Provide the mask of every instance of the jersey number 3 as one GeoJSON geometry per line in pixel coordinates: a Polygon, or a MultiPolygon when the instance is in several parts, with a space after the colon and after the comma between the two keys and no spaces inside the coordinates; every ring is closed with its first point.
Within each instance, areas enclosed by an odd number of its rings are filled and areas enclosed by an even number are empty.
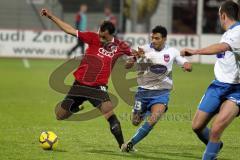
{"type": "Polygon", "coordinates": [[[139,101],[135,101],[134,109],[140,111],[142,108],[142,103],[139,101]]]}

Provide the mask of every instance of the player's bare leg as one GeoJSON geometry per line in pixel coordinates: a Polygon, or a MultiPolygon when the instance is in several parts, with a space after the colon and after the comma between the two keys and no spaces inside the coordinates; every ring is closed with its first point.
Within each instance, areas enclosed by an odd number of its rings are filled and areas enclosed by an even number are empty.
{"type": "Polygon", "coordinates": [[[210,136],[210,141],[213,142],[219,142],[220,140],[220,138],[223,132],[229,125],[234,119],[238,114],[239,112],[239,108],[236,104],[236,103],[229,100],[226,100],[222,105],[219,113],[214,121],[212,125],[210,136]]]}
{"type": "Polygon", "coordinates": [[[148,120],[148,123],[152,126],[154,126],[160,118],[165,112],[167,107],[165,105],[161,104],[156,104],[152,106],[151,111],[151,115],[148,120]]]}
{"type": "Polygon", "coordinates": [[[106,119],[108,119],[114,114],[113,110],[113,106],[111,101],[105,101],[107,102],[103,102],[99,108],[99,109],[106,119]]]}
{"type": "Polygon", "coordinates": [[[80,105],[73,100],[71,99],[64,99],[62,102],[58,103],[56,107],[55,108],[56,119],[59,120],[63,120],[68,118],[73,114],[78,112],[84,109],[84,106],[82,104],[80,105]]]}
{"type": "Polygon", "coordinates": [[[124,142],[124,140],[122,132],[120,123],[113,111],[113,109],[114,109],[111,101],[105,101],[107,102],[103,102],[100,108],[99,108],[102,113],[108,122],[109,122],[110,126],[111,133],[113,134],[117,141],[120,149],[121,147],[124,142]]]}
{"type": "Polygon", "coordinates": [[[202,111],[198,109],[196,112],[194,117],[192,121],[192,128],[193,130],[201,141],[206,145],[207,145],[209,138],[209,131],[210,131],[207,127],[207,125],[211,119],[214,115],[212,115],[208,113],[202,111]]]}
{"type": "Polygon", "coordinates": [[[67,103],[64,103],[64,101],[59,103],[58,103],[56,107],[55,108],[56,119],[59,120],[63,120],[68,118],[73,114],[70,110],[71,104],[70,100],[69,102],[65,101],[67,103]]]}
{"type": "Polygon", "coordinates": [[[203,156],[203,159],[216,158],[219,151],[220,151],[222,143],[220,140],[221,136],[223,132],[230,124],[238,114],[239,112],[239,108],[236,104],[236,103],[229,100],[226,100],[222,105],[220,109],[220,111],[213,123],[212,126],[210,134],[210,139],[206,149],[203,156]]]}
{"type": "Polygon", "coordinates": [[[137,132],[130,141],[129,141],[125,144],[123,144],[121,148],[122,152],[128,152],[132,150],[133,150],[133,146],[135,145],[148,135],[151,130],[152,130],[153,126],[157,123],[161,116],[165,113],[166,109],[166,106],[162,104],[156,104],[151,107],[151,114],[147,120],[143,125],[143,126],[139,128],[137,132]]]}

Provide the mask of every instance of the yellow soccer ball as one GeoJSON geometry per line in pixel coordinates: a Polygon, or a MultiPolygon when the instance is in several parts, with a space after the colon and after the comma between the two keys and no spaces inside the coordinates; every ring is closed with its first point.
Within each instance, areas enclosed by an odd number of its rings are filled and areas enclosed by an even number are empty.
{"type": "Polygon", "coordinates": [[[57,135],[54,132],[50,131],[46,131],[42,132],[39,138],[40,146],[45,150],[49,150],[56,149],[58,143],[58,139],[57,135]]]}

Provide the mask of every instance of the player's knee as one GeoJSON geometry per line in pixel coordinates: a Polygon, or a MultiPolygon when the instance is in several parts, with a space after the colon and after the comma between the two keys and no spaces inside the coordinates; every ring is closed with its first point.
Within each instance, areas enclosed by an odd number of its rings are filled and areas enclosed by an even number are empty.
{"type": "Polygon", "coordinates": [[[149,120],[150,125],[153,126],[157,123],[160,117],[156,116],[151,116],[149,120]]]}
{"type": "Polygon", "coordinates": [[[64,102],[60,102],[60,104],[59,102],[55,108],[55,112],[56,118],[58,120],[63,120],[69,118],[72,114],[69,109],[70,107],[65,104],[64,102]]]}
{"type": "Polygon", "coordinates": [[[138,116],[132,118],[132,123],[134,126],[138,126],[141,122],[140,117],[136,117],[138,116]]]}
{"type": "Polygon", "coordinates": [[[111,116],[113,113],[114,108],[111,101],[105,101],[107,102],[103,102],[101,105],[101,112],[104,114],[109,114],[111,116]]]}
{"type": "Polygon", "coordinates": [[[219,126],[214,126],[216,127],[212,127],[210,134],[210,138],[213,139],[217,140],[218,139],[220,138],[222,132],[222,128],[219,126]]]}
{"type": "Polygon", "coordinates": [[[132,123],[134,126],[138,126],[142,121],[141,115],[137,113],[138,114],[133,113],[132,118],[132,123]]]}

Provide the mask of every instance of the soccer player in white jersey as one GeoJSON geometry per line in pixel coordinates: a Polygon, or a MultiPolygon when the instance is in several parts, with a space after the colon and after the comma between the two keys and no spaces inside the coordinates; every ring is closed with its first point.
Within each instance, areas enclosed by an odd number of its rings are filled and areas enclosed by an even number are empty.
{"type": "MultiPolygon", "coordinates": [[[[137,81],[139,86],[137,92],[135,96],[135,104],[133,110],[133,117],[132,121],[133,125],[137,126],[145,119],[144,124],[139,128],[134,136],[127,143],[123,144],[121,148],[123,152],[128,152],[133,150],[133,146],[142,140],[152,129],[159,119],[167,110],[169,99],[169,95],[173,85],[172,74],[172,70],[174,62],[182,66],[185,71],[191,71],[192,68],[190,63],[184,58],[180,56],[180,51],[174,48],[170,47],[166,45],[167,35],[167,31],[165,27],[161,26],[157,26],[152,30],[151,39],[151,43],[144,46],[138,50],[140,57],[136,59],[136,63],[138,68],[138,76],[137,81]]],[[[131,61],[126,64],[127,68],[133,67],[134,61],[131,61]]]]}
{"type": "Polygon", "coordinates": [[[181,54],[186,56],[193,55],[217,55],[217,59],[214,70],[215,74],[215,80],[211,83],[203,97],[199,105],[199,107],[193,119],[192,127],[194,131],[202,142],[206,144],[206,149],[203,155],[203,160],[215,160],[217,156],[223,145],[220,139],[223,132],[229,125],[233,120],[239,114],[240,98],[240,37],[239,6],[238,4],[232,1],[226,1],[220,6],[219,11],[219,16],[222,28],[226,31],[223,35],[220,42],[216,44],[211,45],[205,48],[195,50],[189,49],[185,49],[181,51],[181,54]],[[206,127],[211,118],[216,115],[212,125],[211,130],[206,127]]]}

